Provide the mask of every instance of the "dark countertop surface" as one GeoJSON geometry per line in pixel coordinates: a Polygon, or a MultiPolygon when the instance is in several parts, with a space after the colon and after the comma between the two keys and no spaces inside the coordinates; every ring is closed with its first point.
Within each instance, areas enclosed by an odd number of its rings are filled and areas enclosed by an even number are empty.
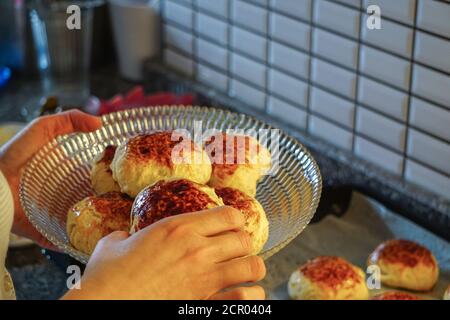
{"type": "MultiPolygon", "coordinates": [[[[392,210],[431,231],[448,241],[450,237],[450,202],[412,185],[408,184],[376,167],[356,158],[347,152],[338,149],[323,141],[311,137],[307,134],[258,112],[245,105],[197,84],[193,84],[175,75],[162,76],[160,67],[150,65],[147,80],[143,86],[148,93],[164,90],[179,92],[197,92],[198,104],[217,107],[226,106],[233,110],[250,114],[274,126],[282,129],[297,139],[309,149],[319,164],[323,179],[324,190],[321,204],[327,204],[336,197],[335,189],[344,188],[354,189],[379,201],[392,210]]],[[[13,278],[18,299],[56,299],[66,291],[66,276],[65,271],[43,255],[38,247],[32,246],[25,249],[11,249],[8,254],[7,267],[13,278]]],[[[23,121],[24,117],[21,113],[21,106],[26,105],[30,98],[39,95],[38,82],[17,80],[12,82],[0,92],[0,121],[23,121]]],[[[119,78],[114,68],[103,68],[92,73],[91,82],[92,93],[103,99],[109,98],[118,93],[125,93],[137,84],[119,78]]],[[[70,263],[68,259],[59,265],[70,263]]],[[[67,258],[58,256],[61,261],[67,258]]]]}

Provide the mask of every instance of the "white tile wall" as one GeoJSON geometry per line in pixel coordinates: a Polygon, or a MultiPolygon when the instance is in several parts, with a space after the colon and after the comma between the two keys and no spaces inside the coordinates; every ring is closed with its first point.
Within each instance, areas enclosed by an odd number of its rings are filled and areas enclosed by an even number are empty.
{"type": "Polygon", "coordinates": [[[434,106],[433,104],[424,101],[418,98],[412,98],[410,114],[410,124],[414,126],[437,136],[450,142],[450,110],[446,110],[442,108],[434,106]]]}
{"type": "Polygon", "coordinates": [[[224,74],[212,68],[206,66],[199,63],[197,66],[197,79],[201,82],[205,84],[209,85],[221,91],[226,92],[227,90],[228,81],[228,77],[224,74]]]}
{"type": "Polygon", "coordinates": [[[356,128],[357,132],[362,134],[372,139],[401,152],[404,150],[406,127],[395,121],[386,118],[378,114],[361,107],[360,106],[357,113],[356,128]]]}
{"type": "Polygon", "coordinates": [[[263,90],[266,86],[266,65],[256,62],[236,53],[232,53],[231,71],[234,76],[238,76],[239,78],[244,79],[248,81],[252,84],[262,88],[263,90]]]}
{"type": "Polygon", "coordinates": [[[248,105],[330,142],[403,178],[450,199],[450,2],[429,0],[183,0],[163,0],[164,43],[163,57],[166,64],[202,83],[243,101],[248,105]],[[366,7],[370,4],[380,5],[382,13],[382,30],[370,30],[366,28],[366,7]]]}
{"type": "Polygon", "coordinates": [[[282,120],[290,124],[302,129],[306,128],[307,115],[306,111],[303,110],[298,107],[276,98],[271,95],[268,100],[268,105],[267,112],[274,117],[282,120]]]}
{"type": "Polygon", "coordinates": [[[414,13],[416,4],[416,0],[363,0],[364,6],[366,8],[370,5],[378,5],[381,9],[382,16],[385,16],[395,20],[409,25],[413,25],[414,21],[414,13]]]}
{"type": "Polygon", "coordinates": [[[416,184],[432,191],[446,198],[447,198],[450,193],[450,178],[449,178],[438,173],[411,160],[406,160],[405,180],[416,184]]]}
{"type": "Polygon", "coordinates": [[[313,34],[313,52],[320,56],[325,57],[342,65],[346,66],[350,68],[356,69],[357,64],[358,60],[358,43],[355,41],[349,40],[335,34],[316,28],[313,34]]]}
{"type": "Polygon", "coordinates": [[[359,78],[358,95],[358,101],[385,114],[393,117],[401,121],[406,121],[409,97],[406,93],[400,92],[390,87],[362,76],[359,78]]]}
{"type": "Polygon", "coordinates": [[[419,132],[413,129],[410,129],[409,132],[407,153],[411,157],[424,163],[426,163],[435,168],[444,172],[450,173],[450,147],[449,143],[443,142],[434,138],[430,136],[419,132]]]}
{"type": "Polygon", "coordinates": [[[315,116],[310,116],[310,125],[309,127],[310,133],[321,138],[330,142],[344,149],[348,150],[352,150],[352,132],[339,127],[334,124],[330,122],[315,116]]]}
{"type": "Polygon", "coordinates": [[[265,62],[267,59],[267,38],[258,35],[252,32],[250,32],[238,27],[233,27],[231,37],[231,47],[235,50],[244,53],[261,60],[265,62]]]}
{"type": "Polygon", "coordinates": [[[331,119],[349,128],[353,128],[354,116],[354,111],[355,105],[351,102],[313,86],[310,93],[311,103],[310,101],[311,110],[326,117],[326,118],[331,119]]]}
{"type": "Polygon", "coordinates": [[[227,18],[229,14],[228,12],[229,0],[213,0],[215,1],[207,0],[197,0],[197,5],[198,7],[211,13],[215,14],[224,18],[227,18]]]}
{"type": "Polygon", "coordinates": [[[428,31],[430,31],[448,38],[450,34],[450,25],[449,21],[450,13],[450,4],[441,1],[418,0],[418,19],[417,23],[418,27],[428,31]]]}
{"type": "Polygon", "coordinates": [[[306,106],[307,102],[307,97],[308,87],[307,83],[285,74],[274,69],[269,69],[269,91],[289,100],[294,103],[302,106],[306,106]]]}
{"type": "Polygon", "coordinates": [[[224,48],[220,46],[203,39],[197,39],[197,55],[199,59],[207,62],[210,64],[223,70],[228,70],[228,51],[224,48]]]}
{"type": "Polygon", "coordinates": [[[228,24],[224,22],[209,15],[205,14],[199,13],[196,20],[196,30],[198,34],[218,42],[223,45],[227,45],[228,41],[228,24]]]}
{"type": "Polygon", "coordinates": [[[362,46],[360,54],[360,68],[362,73],[406,90],[408,89],[410,77],[410,65],[408,61],[376,49],[366,46],[362,46]]]}
{"type": "Polygon", "coordinates": [[[355,97],[356,74],[319,59],[313,59],[312,62],[311,78],[314,83],[321,85],[331,90],[346,96],[350,98],[354,99],[355,97]]]}
{"type": "Polygon", "coordinates": [[[242,0],[233,0],[232,16],[234,23],[244,26],[258,32],[265,34],[267,31],[267,15],[268,13],[266,9],[253,5],[252,4],[242,0]]]}
{"type": "MultiPolygon", "coordinates": [[[[430,66],[437,68],[446,72],[450,74],[450,41],[446,41],[440,38],[427,34],[423,32],[418,32],[416,36],[416,46],[415,57],[416,61],[418,61],[430,66]]],[[[449,17],[449,24],[450,22],[450,15],[449,17]]]]}
{"type": "Polygon", "coordinates": [[[302,78],[308,78],[310,60],[309,55],[297,50],[291,48],[275,41],[271,41],[270,46],[270,63],[274,66],[302,78]]]}
{"type": "Polygon", "coordinates": [[[381,167],[395,174],[399,175],[402,173],[403,163],[403,159],[401,155],[385,148],[381,147],[381,146],[359,136],[356,136],[355,143],[355,154],[366,160],[376,164],[381,167]]]}
{"type": "Polygon", "coordinates": [[[168,25],[164,25],[164,30],[165,42],[178,49],[187,53],[187,54],[193,55],[193,48],[194,38],[192,34],[184,31],[176,27],[168,25]]]}
{"type": "Polygon", "coordinates": [[[271,28],[270,33],[273,38],[280,41],[295,47],[302,49],[309,50],[310,44],[310,29],[309,25],[304,23],[287,17],[276,13],[271,13],[271,28]]]}
{"type": "Polygon", "coordinates": [[[311,5],[311,0],[271,0],[271,7],[276,10],[288,15],[301,19],[308,21],[310,21],[311,5]]]}
{"type": "Polygon", "coordinates": [[[415,64],[414,67],[414,71],[413,84],[412,91],[422,97],[427,97],[431,100],[438,103],[442,104],[450,108],[450,76],[429,69],[415,64]]]}
{"type": "Polygon", "coordinates": [[[382,29],[376,29],[362,28],[362,33],[361,37],[364,42],[368,43],[381,48],[408,58],[412,55],[412,49],[413,31],[411,28],[403,26],[399,24],[386,20],[382,20],[382,29]]]}
{"type": "Polygon", "coordinates": [[[182,5],[172,0],[167,0],[165,7],[165,18],[175,22],[190,30],[193,28],[193,13],[192,9],[182,5]]]}
{"type": "Polygon", "coordinates": [[[352,37],[357,39],[359,32],[359,18],[360,14],[359,11],[348,8],[335,3],[330,2],[325,0],[315,0],[314,17],[314,22],[319,25],[324,27],[335,31],[352,37]]]}

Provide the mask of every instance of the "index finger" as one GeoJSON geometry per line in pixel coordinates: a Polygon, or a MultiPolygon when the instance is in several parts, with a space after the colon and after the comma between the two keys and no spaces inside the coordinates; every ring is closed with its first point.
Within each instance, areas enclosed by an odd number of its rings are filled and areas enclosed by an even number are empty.
{"type": "Polygon", "coordinates": [[[203,236],[211,236],[228,231],[240,229],[244,227],[245,221],[244,215],[238,210],[229,206],[222,206],[211,209],[195,212],[180,215],[169,218],[168,221],[175,221],[178,223],[189,225],[193,231],[203,236]]]}

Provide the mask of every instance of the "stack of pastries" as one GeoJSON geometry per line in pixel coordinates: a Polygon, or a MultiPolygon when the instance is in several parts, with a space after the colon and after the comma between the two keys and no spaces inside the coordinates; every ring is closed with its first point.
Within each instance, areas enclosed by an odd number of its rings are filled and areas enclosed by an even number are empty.
{"type": "Polygon", "coordinates": [[[92,186],[96,195],[88,197],[75,204],[69,211],[67,217],[67,234],[72,245],[79,250],[90,255],[100,239],[113,231],[119,230],[133,233],[165,217],[228,205],[240,210],[246,219],[245,230],[251,235],[254,255],[261,251],[268,238],[268,221],[262,205],[255,199],[257,182],[271,167],[271,153],[255,139],[247,136],[237,136],[226,134],[217,134],[203,146],[198,145],[189,138],[172,131],[163,131],[134,136],[119,146],[107,146],[92,163],[91,178],[92,186]]]}

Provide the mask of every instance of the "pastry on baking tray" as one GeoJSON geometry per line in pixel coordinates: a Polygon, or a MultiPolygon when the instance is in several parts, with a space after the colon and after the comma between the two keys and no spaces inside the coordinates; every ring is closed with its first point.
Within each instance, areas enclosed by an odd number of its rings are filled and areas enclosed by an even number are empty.
{"type": "Polygon", "coordinates": [[[239,190],[232,188],[216,188],[215,190],[217,195],[221,198],[224,204],[239,210],[245,215],[245,225],[244,230],[249,233],[252,243],[252,250],[251,254],[258,254],[262,249],[267,241],[269,233],[269,224],[264,210],[260,203],[255,199],[239,190]]]}
{"type": "Polygon", "coordinates": [[[368,265],[376,265],[380,268],[381,274],[381,282],[388,286],[418,291],[427,291],[431,289],[437,281],[439,273],[439,266],[433,254],[426,248],[412,241],[396,239],[394,240],[389,240],[379,245],[370,255],[368,259],[368,265]]]}
{"type": "Polygon", "coordinates": [[[263,146],[253,137],[240,135],[219,134],[212,137],[206,142],[205,151],[210,155],[212,164],[212,174],[209,183],[212,187],[231,187],[240,190],[253,197],[256,195],[256,186],[259,180],[271,167],[271,155],[268,149],[263,146]]]}
{"type": "Polygon", "coordinates": [[[130,225],[130,214],[133,200],[126,195],[119,192],[111,192],[100,195],[88,197],[75,204],[69,211],[67,217],[67,222],[66,226],[69,239],[72,245],[77,249],[87,254],[91,254],[100,239],[114,231],[129,231],[130,225]]]}
{"type": "Polygon", "coordinates": [[[112,162],[111,167],[114,179],[118,182],[122,192],[134,197],[145,187],[163,179],[179,178],[180,179],[188,179],[194,182],[202,184],[206,184],[210,178],[211,172],[211,164],[208,156],[204,150],[187,137],[182,136],[171,131],[137,135],[118,147],[112,162]]]}
{"type": "Polygon", "coordinates": [[[131,234],[159,220],[170,216],[209,209],[223,205],[222,201],[216,194],[213,189],[208,186],[198,184],[194,182],[184,179],[175,179],[171,180],[162,180],[154,184],[143,189],[136,197],[131,211],[132,220],[131,234]]]}
{"type": "Polygon", "coordinates": [[[104,151],[97,156],[94,161],[91,172],[91,180],[92,186],[96,194],[101,194],[114,191],[120,191],[120,188],[116,181],[113,179],[112,172],[110,166],[116,150],[116,146],[108,145],[104,150],[104,151]]]}
{"type": "Polygon", "coordinates": [[[443,300],[450,300],[450,285],[449,285],[444,293],[443,298],[443,300]]]}
{"type": "Polygon", "coordinates": [[[291,298],[297,300],[364,300],[368,299],[369,295],[365,280],[365,275],[363,271],[342,258],[330,256],[321,256],[307,262],[292,273],[288,283],[288,291],[291,298]]]}
{"type": "Polygon", "coordinates": [[[388,291],[376,295],[371,298],[371,300],[420,300],[420,298],[415,295],[408,293],[404,292],[392,291],[388,291]]]}

